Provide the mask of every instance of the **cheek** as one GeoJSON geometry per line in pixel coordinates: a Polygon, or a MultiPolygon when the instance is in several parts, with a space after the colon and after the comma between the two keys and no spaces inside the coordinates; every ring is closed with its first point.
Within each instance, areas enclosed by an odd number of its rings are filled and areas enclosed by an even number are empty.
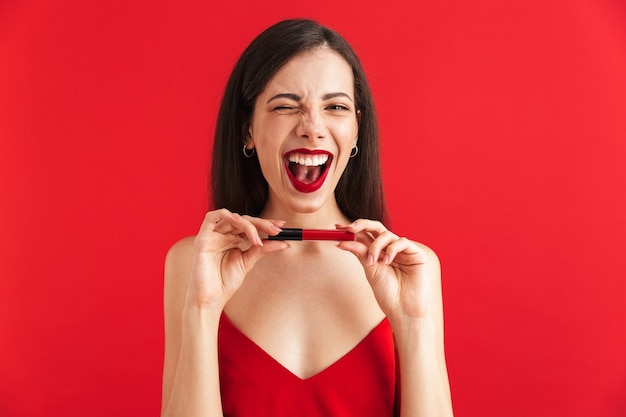
{"type": "Polygon", "coordinates": [[[335,136],[338,141],[342,147],[348,147],[351,149],[358,137],[358,126],[356,122],[348,124],[347,123],[336,126],[335,131],[335,136]]]}
{"type": "Polygon", "coordinates": [[[254,123],[251,130],[255,144],[259,148],[263,147],[268,149],[273,148],[279,148],[284,140],[289,137],[290,133],[294,130],[298,123],[298,119],[284,117],[279,119],[275,118],[262,118],[254,123]]]}
{"type": "Polygon", "coordinates": [[[280,150],[277,147],[267,146],[260,145],[262,146],[257,147],[257,153],[261,169],[263,176],[267,179],[281,175],[284,167],[282,157],[280,154],[280,150]]]}

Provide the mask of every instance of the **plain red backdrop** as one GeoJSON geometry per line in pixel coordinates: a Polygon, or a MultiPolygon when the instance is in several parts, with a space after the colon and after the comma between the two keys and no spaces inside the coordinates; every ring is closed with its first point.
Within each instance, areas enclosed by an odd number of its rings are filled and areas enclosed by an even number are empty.
{"type": "Polygon", "coordinates": [[[266,26],[285,17],[312,17],[340,31],[351,41],[367,68],[381,118],[385,182],[393,230],[432,246],[442,260],[448,361],[454,405],[457,417],[626,416],[626,256],[626,41],[626,7],[618,0],[368,2],[360,1],[272,4],[266,2],[140,1],[83,2],[78,0],[38,1],[4,0],[0,5],[0,411],[2,417],[75,416],[153,416],[159,413],[163,340],[161,299],[163,257],[173,241],[195,232],[206,209],[207,163],[217,107],[227,75],[243,47],[266,26]]]}

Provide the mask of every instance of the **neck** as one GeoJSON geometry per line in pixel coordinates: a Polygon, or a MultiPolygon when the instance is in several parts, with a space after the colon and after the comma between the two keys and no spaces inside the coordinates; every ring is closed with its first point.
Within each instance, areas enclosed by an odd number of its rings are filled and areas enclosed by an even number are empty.
{"type": "Polygon", "coordinates": [[[334,200],[330,203],[316,210],[306,211],[297,211],[287,207],[274,205],[269,201],[259,217],[270,219],[283,220],[286,222],[285,227],[289,227],[315,229],[334,229],[336,224],[340,223],[345,224],[350,222],[343,214],[334,200]]]}

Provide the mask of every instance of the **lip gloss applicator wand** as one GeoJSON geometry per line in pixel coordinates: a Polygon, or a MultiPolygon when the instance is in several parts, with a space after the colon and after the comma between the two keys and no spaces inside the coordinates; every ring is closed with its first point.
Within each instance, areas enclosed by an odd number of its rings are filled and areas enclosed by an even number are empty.
{"type": "Polygon", "coordinates": [[[283,228],[281,232],[273,236],[268,236],[268,240],[292,240],[297,241],[316,240],[339,241],[355,241],[355,233],[342,230],[333,230],[311,229],[289,228],[283,228]]]}

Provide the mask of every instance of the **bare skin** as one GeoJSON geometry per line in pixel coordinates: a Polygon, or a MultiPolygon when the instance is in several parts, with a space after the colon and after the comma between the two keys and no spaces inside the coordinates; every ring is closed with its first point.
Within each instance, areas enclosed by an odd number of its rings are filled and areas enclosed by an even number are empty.
{"type": "Polygon", "coordinates": [[[333,190],[346,165],[358,131],[358,115],[353,103],[353,81],[350,67],[333,51],[324,48],[294,57],[278,72],[258,98],[247,146],[256,148],[264,175],[270,186],[269,200],[259,217],[241,216],[223,209],[207,213],[197,236],[178,241],[168,253],[165,269],[165,306],[166,344],[163,383],[162,416],[222,416],[217,357],[217,331],[220,315],[225,314],[247,336],[298,377],[307,378],[325,369],[354,347],[386,316],[393,330],[399,353],[402,384],[401,416],[452,416],[452,411],[444,353],[441,285],[438,259],[428,247],[391,233],[379,222],[362,219],[351,222],[343,216],[334,198],[333,190]],[[283,156],[292,149],[324,149],[333,156],[328,177],[320,189],[308,194],[295,190],[287,175],[283,156]],[[288,242],[261,240],[259,233],[275,235],[281,227],[341,228],[358,234],[355,242],[288,242]]]}

